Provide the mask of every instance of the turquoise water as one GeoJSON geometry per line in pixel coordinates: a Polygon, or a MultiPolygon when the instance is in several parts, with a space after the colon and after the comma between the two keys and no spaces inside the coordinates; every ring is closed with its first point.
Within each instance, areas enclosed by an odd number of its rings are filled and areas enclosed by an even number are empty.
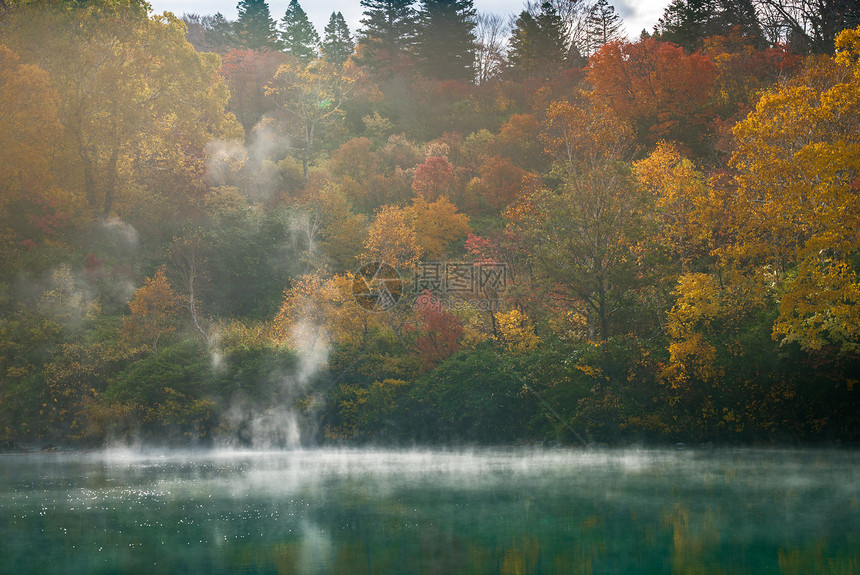
{"type": "Polygon", "coordinates": [[[0,572],[7,573],[545,573],[860,573],[860,454],[849,451],[781,450],[508,450],[463,451],[369,451],[215,452],[146,454],[136,452],[0,455],[0,572]]]}

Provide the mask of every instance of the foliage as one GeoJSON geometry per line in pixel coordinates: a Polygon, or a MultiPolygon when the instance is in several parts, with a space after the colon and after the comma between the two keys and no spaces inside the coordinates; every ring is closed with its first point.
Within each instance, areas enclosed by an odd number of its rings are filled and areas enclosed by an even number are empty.
{"type": "Polygon", "coordinates": [[[733,0],[672,2],[655,37],[619,42],[610,4],[561,0],[527,3],[514,25],[506,58],[503,21],[475,13],[471,2],[366,0],[356,47],[342,14],[332,14],[321,46],[297,0],[289,3],[285,54],[264,1],[242,0],[239,17],[152,15],[140,0],[5,2],[0,22],[0,442],[13,443],[138,441],[280,445],[294,441],[297,424],[305,441],[510,443],[855,441],[860,438],[860,283],[858,163],[860,29],[843,31],[857,10],[841,1],[824,14],[816,3],[733,0]],[[363,307],[382,286],[401,298],[394,306],[363,307]],[[374,278],[376,260],[398,267],[399,278],[374,278]]]}

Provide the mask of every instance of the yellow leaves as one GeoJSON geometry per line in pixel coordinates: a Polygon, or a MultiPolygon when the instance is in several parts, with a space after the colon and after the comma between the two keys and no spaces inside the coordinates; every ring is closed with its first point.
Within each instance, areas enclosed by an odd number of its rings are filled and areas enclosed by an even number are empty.
{"type": "Polygon", "coordinates": [[[307,352],[317,352],[331,342],[360,346],[361,342],[367,331],[368,324],[374,317],[360,308],[352,298],[352,274],[337,275],[326,278],[319,274],[307,274],[294,280],[291,286],[286,292],[279,312],[274,321],[274,337],[297,350],[307,352]]]}
{"type": "Polygon", "coordinates": [[[731,256],[760,265],[772,265],[779,274],[796,267],[796,275],[784,285],[779,316],[772,335],[783,342],[798,341],[805,349],[817,349],[829,342],[841,345],[843,352],[856,351],[858,336],[858,284],[851,260],[857,252],[857,240],[860,229],[860,195],[857,191],[860,168],[860,143],[856,137],[860,128],[860,89],[858,61],[860,28],[843,32],[838,38],[836,60],[823,60],[795,80],[762,97],[754,112],[733,130],[738,146],[731,164],[740,171],[736,179],[738,190],[733,212],[745,216],[734,221],[739,240],[731,256]]]}
{"type": "Polygon", "coordinates": [[[684,158],[673,144],[661,141],[649,158],[633,163],[633,173],[640,186],[652,196],[658,220],[659,237],[655,239],[657,243],[673,250],[683,269],[690,263],[691,255],[697,248],[701,251],[711,232],[718,224],[714,221],[716,214],[704,177],[688,159],[684,158]]]}
{"type": "Polygon", "coordinates": [[[622,150],[626,149],[633,135],[630,126],[621,120],[606,106],[598,102],[585,93],[581,92],[576,94],[575,101],[556,101],[551,103],[547,111],[546,127],[540,135],[546,147],[546,151],[555,161],[570,164],[581,163],[591,166],[606,158],[613,160],[618,158],[622,150]]]}
{"type": "Polygon", "coordinates": [[[860,44],[860,27],[856,28],[843,30],[837,37],[835,41],[836,54],[835,59],[837,63],[844,65],[853,67],[855,75],[860,75],[860,44]]]}
{"type": "Polygon", "coordinates": [[[694,329],[708,326],[720,311],[718,286],[715,278],[707,274],[692,273],[683,275],[679,278],[677,290],[679,297],[668,318],[668,332],[674,338],[681,338],[686,336],[694,329]]]}
{"type": "Polygon", "coordinates": [[[432,203],[419,196],[413,200],[413,204],[406,211],[411,217],[416,236],[415,240],[422,253],[427,257],[432,259],[439,258],[443,255],[448,245],[456,240],[464,238],[471,230],[468,216],[459,212],[456,207],[445,196],[441,196],[432,203]]]}
{"type": "Polygon", "coordinates": [[[816,350],[829,343],[840,345],[843,352],[857,353],[860,349],[860,283],[855,272],[845,262],[819,261],[809,259],[801,262],[796,276],[789,283],[787,291],[781,300],[779,316],[774,324],[773,335],[781,343],[798,342],[803,348],[816,350]]]}
{"type": "Polygon", "coordinates": [[[418,236],[413,226],[412,215],[408,210],[397,206],[389,205],[380,209],[370,227],[368,237],[364,245],[363,258],[367,261],[380,261],[388,264],[397,269],[412,268],[416,267],[423,253],[423,249],[418,242],[418,236]]]}
{"type": "Polygon", "coordinates": [[[504,345],[509,354],[521,355],[536,349],[542,340],[536,335],[530,318],[517,309],[507,312],[498,312],[495,316],[498,328],[498,338],[504,345]]]}
{"type": "Polygon", "coordinates": [[[137,289],[129,305],[132,316],[125,318],[122,329],[122,337],[124,342],[133,346],[144,343],[152,346],[154,352],[157,352],[158,340],[164,335],[175,331],[176,312],[179,306],[179,300],[172,290],[170,285],[165,276],[165,270],[163,265],[154,276],[145,280],[145,285],[137,289]]]}
{"type": "Polygon", "coordinates": [[[720,373],[715,366],[716,348],[702,335],[720,312],[719,287],[715,278],[706,274],[695,273],[682,275],[678,281],[677,293],[679,297],[675,305],[668,315],[667,331],[672,339],[669,346],[670,358],[669,365],[664,369],[663,376],[673,389],[685,388],[691,379],[702,381],[713,381],[720,373]]]}
{"type": "Polygon", "coordinates": [[[18,55],[0,42],[0,136],[0,190],[0,214],[8,203],[23,196],[25,189],[29,194],[51,192],[55,182],[50,172],[50,162],[63,133],[59,119],[59,96],[51,84],[48,73],[39,67],[22,63],[18,55]]]}

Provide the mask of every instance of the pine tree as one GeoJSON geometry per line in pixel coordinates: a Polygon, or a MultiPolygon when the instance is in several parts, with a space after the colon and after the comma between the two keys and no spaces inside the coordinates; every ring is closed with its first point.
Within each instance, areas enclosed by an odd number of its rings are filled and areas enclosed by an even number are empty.
{"type": "Polygon", "coordinates": [[[361,21],[362,27],[359,42],[363,45],[360,63],[378,69],[389,63],[398,56],[410,52],[415,42],[417,26],[417,14],[413,7],[414,0],[361,0],[360,5],[365,8],[364,17],[361,21]]]}
{"type": "Polygon", "coordinates": [[[476,11],[471,0],[422,0],[418,18],[418,32],[416,48],[422,70],[427,76],[439,79],[452,79],[470,81],[474,79],[475,72],[476,38],[474,31],[476,24],[476,11]]]}
{"type": "Polygon", "coordinates": [[[602,45],[614,40],[621,39],[623,35],[622,26],[622,21],[615,9],[607,0],[598,0],[593,6],[589,12],[587,23],[586,48],[589,54],[597,52],[602,45]]]}
{"type": "Polygon", "coordinates": [[[316,57],[320,39],[318,34],[309,20],[307,15],[300,5],[297,0],[291,0],[282,21],[281,41],[284,52],[297,58],[306,64],[316,57]]]}
{"type": "Polygon", "coordinates": [[[723,35],[734,29],[745,37],[751,40],[756,44],[763,45],[764,41],[764,35],[758,15],[752,0],[721,0],[717,20],[717,25],[723,35]]]}
{"type": "Polygon", "coordinates": [[[523,11],[515,22],[510,42],[509,60],[514,68],[525,71],[534,69],[537,65],[540,55],[538,51],[538,38],[541,32],[535,19],[529,12],[523,11]]]}
{"type": "Polygon", "coordinates": [[[325,28],[325,37],[322,44],[322,54],[324,59],[329,62],[339,66],[345,63],[352,54],[355,47],[354,42],[346,22],[341,12],[332,13],[328,24],[325,28]]]}
{"type": "Polygon", "coordinates": [[[654,29],[659,39],[677,44],[692,52],[700,47],[703,39],[715,33],[715,25],[718,13],[716,0],[673,0],[665,10],[654,29]]]}
{"type": "Polygon", "coordinates": [[[549,73],[565,64],[567,53],[563,22],[555,9],[550,2],[544,2],[540,7],[539,13],[534,17],[529,11],[523,11],[515,23],[510,43],[510,60],[515,69],[525,72],[532,72],[549,73]]]}
{"type": "Polygon", "coordinates": [[[209,30],[207,33],[207,40],[212,46],[214,51],[220,54],[224,54],[234,47],[236,43],[235,30],[234,22],[229,21],[218,11],[212,18],[209,24],[209,30]]]}
{"type": "Polygon", "coordinates": [[[235,26],[236,35],[239,44],[248,49],[257,50],[275,50],[280,48],[276,25],[270,14],[269,7],[265,0],[240,0],[237,6],[238,16],[235,26]]]}

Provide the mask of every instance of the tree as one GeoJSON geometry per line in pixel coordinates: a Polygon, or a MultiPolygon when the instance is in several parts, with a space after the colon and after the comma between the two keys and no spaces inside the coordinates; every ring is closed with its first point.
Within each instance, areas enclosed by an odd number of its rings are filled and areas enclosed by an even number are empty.
{"type": "Polygon", "coordinates": [[[236,34],[234,22],[228,21],[220,12],[216,12],[209,24],[209,30],[207,34],[207,40],[212,47],[214,52],[224,54],[234,47],[236,43],[236,34]]]}
{"type": "Polygon", "coordinates": [[[18,55],[4,45],[0,44],[0,109],[4,110],[0,117],[0,149],[4,150],[0,158],[0,187],[3,191],[0,197],[0,216],[5,216],[10,203],[29,197],[33,199],[51,193],[55,185],[51,169],[51,159],[57,151],[56,147],[63,134],[59,115],[60,109],[59,95],[52,85],[48,73],[37,66],[22,63],[18,55]]]}
{"type": "Polygon", "coordinates": [[[244,127],[246,133],[250,134],[264,116],[273,110],[272,101],[266,95],[266,86],[274,77],[279,67],[288,59],[282,52],[269,50],[263,51],[244,49],[235,49],[228,52],[222,59],[221,73],[230,91],[229,109],[244,127]]]}
{"type": "Polygon", "coordinates": [[[415,241],[419,247],[422,255],[432,259],[437,259],[443,256],[447,249],[453,242],[464,239],[471,230],[469,226],[469,218],[464,214],[460,213],[457,209],[446,197],[442,196],[433,202],[429,202],[419,196],[414,199],[412,205],[407,208],[416,237],[415,241]]]}
{"type": "Polygon", "coordinates": [[[153,353],[157,353],[159,340],[164,336],[176,330],[176,310],[178,306],[178,300],[165,276],[165,270],[162,266],[152,278],[146,278],[144,286],[138,288],[129,304],[131,315],[125,318],[122,328],[124,341],[132,345],[138,345],[144,343],[152,347],[153,353]]]}
{"type": "Polygon", "coordinates": [[[389,68],[403,56],[409,53],[414,45],[417,31],[417,14],[413,7],[414,0],[361,0],[360,4],[364,9],[364,16],[361,21],[363,28],[359,30],[360,55],[359,64],[368,66],[376,72],[389,68]]]}
{"type": "Polygon", "coordinates": [[[427,200],[435,200],[442,194],[447,192],[452,181],[454,174],[453,166],[448,161],[445,157],[437,156],[430,156],[421,164],[415,168],[412,184],[412,189],[421,197],[427,200]]]}
{"type": "Polygon", "coordinates": [[[762,22],[772,42],[788,42],[793,49],[801,53],[810,52],[833,55],[835,47],[835,39],[840,32],[860,23],[860,7],[855,0],[754,0],[756,6],[763,15],[762,22]]]}
{"type": "Polygon", "coordinates": [[[317,56],[317,48],[320,42],[319,36],[297,0],[291,0],[282,21],[281,43],[283,51],[306,64],[317,56]]]}
{"type": "Polygon", "coordinates": [[[548,74],[562,66],[567,58],[567,44],[564,37],[563,26],[559,16],[550,2],[545,2],[541,5],[539,14],[534,15],[528,11],[523,11],[515,22],[510,41],[509,60],[515,69],[525,73],[540,74],[548,74]]]}
{"type": "Polygon", "coordinates": [[[635,43],[611,42],[603,46],[591,59],[587,79],[593,86],[594,95],[609,105],[619,117],[632,123],[640,142],[652,144],[661,139],[675,140],[695,147],[702,137],[705,126],[710,119],[710,104],[715,73],[713,61],[701,54],[686,54],[682,48],[669,43],[647,38],[635,43]]]}
{"type": "Polygon", "coordinates": [[[360,84],[359,76],[354,68],[348,65],[338,68],[323,60],[315,60],[306,66],[296,59],[280,66],[275,76],[268,86],[266,92],[285,113],[301,146],[301,157],[305,181],[309,182],[309,165],[315,154],[315,139],[319,130],[326,125],[343,118],[343,105],[355,96],[360,84]]]}
{"type": "Polygon", "coordinates": [[[340,66],[344,64],[354,52],[355,45],[346,22],[341,12],[333,13],[332,14],[324,31],[325,35],[322,45],[322,57],[335,66],[340,66]]]}
{"type": "Polygon", "coordinates": [[[202,190],[205,145],[214,138],[239,136],[241,129],[225,110],[228,94],[217,73],[220,63],[217,55],[196,52],[186,39],[184,23],[170,14],[148,18],[145,8],[132,0],[125,3],[99,0],[66,9],[58,5],[37,3],[11,11],[5,31],[10,42],[21,48],[15,51],[44,64],[62,101],[61,116],[66,137],[62,147],[69,152],[69,167],[57,172],[62,186],[85,197],[90,207],[108,216],[123,202],[134,203],[135,197],[118,197],[118,192],[126,190],[149,191],[179,203],[185,198],[175,190],[202,190]]]}
{"type": "Polygon", "coordinates": [[[418,18],[418,30],[416,50],[421,68],[425,75],[438,79],[451,79],[469,82],[475,81],[476,36],[474,32],[476,25],[475,18],[477,14],[473,6],[472,0],[422,0],[418,18]]]}
{"type": "Polygon", "coordinates": [[[594,0],[529,0],[526,4],[527,11],[534,15],[540,12],[542,4],[548,1],[560,18],[562,26],[562,35],[565,43],[567,58],[572,65],[578,66],[582,60],[582,56],[586,51],[588,28],[588,19],[594,0]]]}
{"type": "Polygon", "coordinates": [[[672,0],[655,26],[654,30],[660,40],[676,44],[691,52],[699,48],[706,37],[714,34],[717,20],[717,0],[672,0]]]}
{"type": "Polygon", "coordinates": [[[454,315],[443,309],[439,301],[428,292],[426,292],[418,296],[416,303],[419,325],[416,346],[425,369],[429,369],[441,361],[446,359],[458,351],[460,347],[460,341],[464,330],[462,322],[454,315]]]}
{"type": "Polygon", "coordinates": [[[734,128],[737,150],[730,164],[739,172],[736,178],[737,192],[730,212],[738,216],[733,225],[737,239],[730,257],[741,265],[751,265],[785,281],[781,294],[780,315],[774,326],[774,336],[782,342],[798,341],[806,349],[818,349],[827,344],[840,345],[842,352],[856,354],[860,346],[860,321],[860,282],[857,275],[857,235],[860,228],[860,146],[854,136],[860,128],[860,28],[843,32],[836,40],[837,58],[818,61],[813,69],[762,97],[753,113],[734,128]]]}
{"type": "Polygon", "coordinates": [[[238,18],[234,26],[237,40],[242,47],[252,50],[276,50],[280,48],[280,44],[275,22],[271,16],[267,0],[240,0],[237,6],[238,18]]]}
{"type": "Polygon", "coordinates": [[[363,256],[366,261],[378,261],[383,262],[397,269],[407,269],[415,267],[418,263],[423,253],[421,247],[418,243],[411,216],[406,209],[395,206],[384,206],[377,213],[369,229],[369,234],[364,246],[365,250],[363,256]]]}
{"type": "Polygon", "coordinates": [[[552,103],[547,113],[547,125],[542,135],[548,151],[554,160],[553,173],[560,182],[557,190],[538,188],[507,209],[508,232],[517,238],[536,266],[542,291],[559,305],[584,317],[589,339],[604,340],[614,332],[613,320],[624,310],[621,304],[624,293],[631,289],[631,257],[626,242],[637,234],[639,201],[625,173],[619,169],[619,162],[627,158],[632,134],[629,127],[612,114],[608,107],[580,93],[575,102],[559,101],[552,103]]]}
{"type": "Polygon", "coordinates": [[[478,85],[483,85],[500,74],[503,68],[505,60],[505,43],[506,23],[503,17],[496,14],[480,13],[476,17],[475,35],[476,39],[475,68],[476,75],[475,80],[478,85]]]}
{"type": "Polygon", "coordinates": [[[621,18],[616,12],[613,6],[605,0],[598,0],[591,9],[588,14],[586,39],[585,44],[585,50],[586,54],[591,54],[595,52],[603,45],[611,41],[622,39],[623,35],[621,18]]]}

